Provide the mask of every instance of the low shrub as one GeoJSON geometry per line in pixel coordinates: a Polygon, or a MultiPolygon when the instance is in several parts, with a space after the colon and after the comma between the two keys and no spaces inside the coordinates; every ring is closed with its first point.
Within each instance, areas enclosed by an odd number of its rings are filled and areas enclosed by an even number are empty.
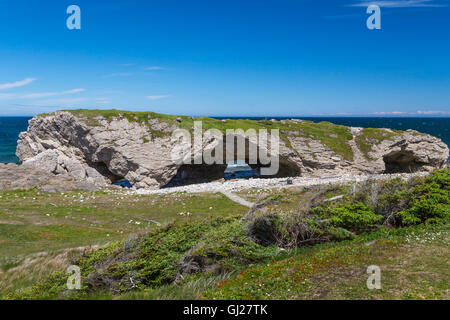
{"type": "Polygon", "coordinates": [[[265,246],[276,244],[279,232],[277,226],[278,215],[274,214],[266,214],[262,215],[257,215],[252,218],[248,223],[246,227],[247,233],[249,238],[258,244],[265,246]]]}
{"type": "Polygon", "coordinates": [[[363,231],[373,229],[376,224],[384,218],[380,215],[375,214],[372,208],[369,207],[363,203],[359,202],[355,203],[346,205],[342,207],[332,209],[330,213],[330,221],[333,226],[355,231],[363,231]]]}
{"type": "Polygon", "coordinates": [[[442,222],[450,218],[450,172],[447,170],[441,170],[426,178],[424,182],[414,187],[411,192],[411,197],[408,203],[408,208],[399,212],[398,215],[404,225],[409,225],[427,222],[442,222]]]}
{"type": "Polygon", "coordinates": [[[364,183],[360,186],[359,191],[348,197],[346,203],[322,204],[311,209],[310,214],[327,219],[334,227],[341,227],[351,231],[359,232],[370,229],[380,224],[396,227],[427,222],[439,223],[449,219],[450,211],[450,170],[439,170],[425,178],[415,178],[405,181],[399,178],[378,182],[364,183]]]}

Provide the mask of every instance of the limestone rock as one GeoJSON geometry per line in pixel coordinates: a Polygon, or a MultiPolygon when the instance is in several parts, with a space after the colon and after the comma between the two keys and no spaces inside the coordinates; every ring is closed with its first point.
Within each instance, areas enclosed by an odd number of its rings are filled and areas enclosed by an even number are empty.
{"type": "MultiPolygon", "coordinates": [[[[173,151],[180,147],[180,139],[172,138],[172,133],[181,125],[176,118],[167,122],[160,118],[148,116],[144,121],[122,115],[107,119],[100,115],[92,118],[66,111],[61,111],[53,114],[34,117],[29,123],[28,131],[20,134],[17,150],[17,155],[24,167],[31,168],[59,176],[69,177],[78,181],[83,180],[97,186],[107,185],[122,179],[127,179],[135,188],[159,188],[168,184],[179,176],[209,175],[218,178],[225,168],[217,165],[200,167],[182,165],[182,158],[173,151]]],[[[279,144],[280,166],[279,176],[326,176],[344,174],[429,171],[444,166],[447,160],[449,152],[448,148],[440,139],[414,131],[394,132],[388,129],[380,129],[381,134],[389,138],[368,142],[368,150],[361,150],[357,141],[363,132],[362,128],[347,128],[350,140],[342,142],[347,144],[347,150],[351,155],[339,154],[327,141],[338,138],[337,134],[325,132],[327,140],[320,140],[306,134],[301,134],[296,127],[303,125],[307,121],[296,119],[271,122],[272,125],[283,125],[286,129],[280,133],[284,135],[279,144]]],[[[201,160],[203,150],[213,150],[222,143],[219,139],[209,138],[203,140],[201,147],[192,150],[192,158],[201,160]]],[[[220,122],[228,124],[232,120],[220,122]]],[[[249,138],[243,134],[245,140],[249,138]]]]}
{"type": "Polygon", "coordinates": [[[77,179],[74,177],[67,174],[67,173],[58,175],[30,166],[19,166],[15,164],[0,164],[0,190],[12,190],[21,189],[25,190],[35,188],[41,191],[48,192],[66,192],[79,190],[82,191],[95,191],[100,189],[99,185],[91,181],[83,179],[77,179]]]}

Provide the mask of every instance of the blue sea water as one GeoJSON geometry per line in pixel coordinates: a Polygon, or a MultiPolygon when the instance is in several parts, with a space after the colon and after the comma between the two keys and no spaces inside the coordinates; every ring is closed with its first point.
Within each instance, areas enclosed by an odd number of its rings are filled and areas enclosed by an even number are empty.
{"type": "Polygon", "coordinates": [[[18,159],[15,154],[19,133],[27,130],[29,117],[0,117],[0,163],[17,163],[18,159]]]}
{"type": "MultiPolygon", "coordinates": [[[[450,118],[437,118],[433,117],[423,118],[380,117],[297,117],[299,118],[316,122],[327,121],[337,124],[359,127],[386,128],[401,130],[413,129],[422,132],[427,133],[440,138],[448,145],[450,145],[450,118]]],[[[17,163],[18,159],[15,155],[18,137],[19,133],[27,130],[29,117],[0,117],[0,163],[17,163]]],[[[276,120],[288,119],[294,117],[277,117],[276,120]]],[[[249,117],[247,118],[257,120],[266,118],[260,117],[249,117]]],[[[216,117],[223,120],[225,117],[216,117]]],[[[232,117],[227,117],[229,119],[232,117]]]]}

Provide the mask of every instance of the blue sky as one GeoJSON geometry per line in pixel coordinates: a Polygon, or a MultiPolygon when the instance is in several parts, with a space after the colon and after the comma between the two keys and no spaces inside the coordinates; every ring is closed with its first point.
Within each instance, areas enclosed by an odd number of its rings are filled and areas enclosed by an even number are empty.
{"type": "Polygon", "coordinates": [[[233,116],[382,115],[450,115],[450,0],[412,0],[372,1],[381,6],[382,30],[368,30],[366,26],[366,9],[369,2],[356,0],[340,1],[294,0],[177,0],[144,1],[140,0],[117,1],[113,0],[42,0],[38,1],[2,0],[0,4],[0,115],[29,115],[61,109],[86,108],[145,110],[171,114],[233,116]],[[71,3],[81,7],[82,30],[68,30],[66,26],[66,9],[71,3]]]}

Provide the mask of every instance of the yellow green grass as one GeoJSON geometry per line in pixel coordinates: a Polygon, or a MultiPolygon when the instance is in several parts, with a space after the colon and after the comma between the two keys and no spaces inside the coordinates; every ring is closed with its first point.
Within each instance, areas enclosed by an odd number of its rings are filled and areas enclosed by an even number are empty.
{"type": "MultiPolygon", "coordinates": [[[[175,221],[197,221],[213,216],[227,216],[235,214],[242,214],[248,209],[233,202],[221,194],[193,194],[147,195],[143,196],[131,195],[125,195],[119,192],[83,192],[61,193],[52,194],[30,190],[0,192],[0,296],[3,288],[18,287],[10,282],[19,281],[10,274],[4,274],[10,269],[21,265],[29,257],[35,254],[58,255],[66,249],[96,245],[102,245],[118,240],[125,239],[132,234],[143,234],[156,228],[155,222],[163,224],[175,221]]],[[[48,274],[55,268],[48,268],[47,272],[35,272],[36,277],[29,275],[30,279],[27,283],[40,279],[43,273],[48,274]]]]}
{"type": "Polygon", "coordinates": [[[450,271],[448,267],[448,258],[450,254],[449,238],[450,230],[448,226],[428,226],[412,227],[401,230],[384,231],[367,236],[359,237],[352,242],[320,246],[301,250],[292,257],[261,266],[255,266],[242,272],[232,279],[223,281],[216,288],[207,290],[203,295],[203,299],[370,299],[450,299],[450,271]],[[368,278],[367,268],[372,265],[380,266],[381,272],[381,289],[368,290],[366,282],[368,278]]]}

